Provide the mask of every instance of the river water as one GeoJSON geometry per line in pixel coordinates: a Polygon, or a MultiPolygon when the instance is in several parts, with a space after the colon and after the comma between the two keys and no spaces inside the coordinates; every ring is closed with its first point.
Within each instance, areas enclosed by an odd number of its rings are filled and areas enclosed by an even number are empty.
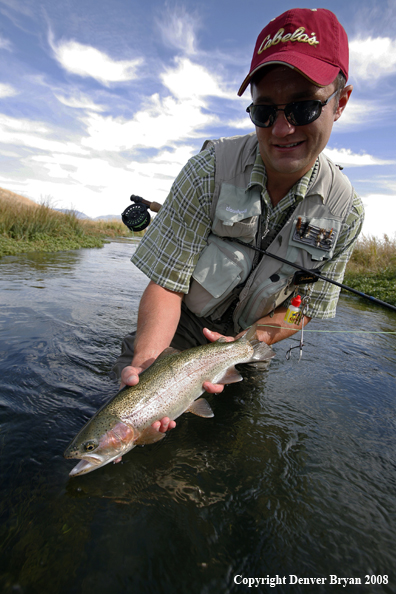
{"type": "Polygon", "coordinates": [[[222,394],[208,397],[216,417],[207,420],[186,413],[162,443],[136,448],[117,465],[111,464],[82,477],[68,478],[74,462],[63,458],[63,451],[82,425],[118,388],[108,374],[119,351],[121,338],[136,325],[138,302],[148,280],[129,261],[135,245],[113,242],[100,249],[10,257],[0,259],[0,462],[1,468],[0,589],[1,593],[74,594],[162,593],[323,592],[396,592],[395,560],[396,556],[396,334],[396,315],[353,297],[341,297],[336,320],[308,325],[302,362],[298,362],[298,348],[287,362],[285,354],[292,341],[275,346],[276,357],[266,371],[243,369],[244,382],[227,386],[222,394]],[[249,578],[261,578],[259,587],[249,587],[249,578]],[[337,579],[347,577],[356,582],[345,587],[337,579]],[[322,578],[322,584],[308,585],[306,580],[322,578]],[[385,332],[360,335],[354,331],[385,332]]]}

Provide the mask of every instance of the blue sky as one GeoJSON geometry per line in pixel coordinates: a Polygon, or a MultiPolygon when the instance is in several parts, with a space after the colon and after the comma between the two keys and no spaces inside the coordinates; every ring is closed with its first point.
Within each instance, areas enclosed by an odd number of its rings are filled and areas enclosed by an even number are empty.
{"type": "MultiPolygon", "coordinates": [[[[227,0],[168,2],[153,0],[0,0],[0,186],[38,201],[51,199],[53,205],[60,208],[75,208],[92,217],[122,213],[132,193],[163,203],[175,177],[189,157],[198,152],[205,139],[247,133],[254,130],[245,109],[249,103],[249,91],[240,99],[236,93],[248,71],[256,37],[268,21],[296,4],[288,1],[227,0]]],[[[383,232],[394,236],[396,229],[396,116],[396,1],[334,0],[318,5],[334,11],[347,31],[350,43],[350,81],[354,89],[348,108],[335,126],[326,151],[333,160],[341,165],[365,203],[367,211],[364,233],[382,237],[383,232]]],[[[304,7],[315,8],[317,3],[306,1],[304,7]]]]}

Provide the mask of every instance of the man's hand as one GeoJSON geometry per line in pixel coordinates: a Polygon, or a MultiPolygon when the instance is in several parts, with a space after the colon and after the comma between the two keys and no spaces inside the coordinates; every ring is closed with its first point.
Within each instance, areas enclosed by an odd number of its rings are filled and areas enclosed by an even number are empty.
{"type": "MultiPolygon", "coordinates": [[[[143,368],[130,366],[126,366],[123,370],[121,374],[121,382],[120,389],[127,385],[132,386],[138,384],[139,380],[139,375],[143,370],[143,368]]],[[[160,420],[152,423],[152,427],[160,432],[165,432],[176,427],[176,421],[171,420],[167,417],[165,417],[160,420]]]]}
{"type": "MultiPolygon", "coordinates": [[[[228,336],[224,336],[217,332],[214,332],[204,327],[203,332],[204,336],[211,342],[217,341],[219,338],[223,338],[228,342],[235,341],[234,337],[228,336]]],[[[213,384],[209,382],[203,382],[203,388],[209,393],[219,393],[223,391],[225,385],[219,384],[213,384]]]]}

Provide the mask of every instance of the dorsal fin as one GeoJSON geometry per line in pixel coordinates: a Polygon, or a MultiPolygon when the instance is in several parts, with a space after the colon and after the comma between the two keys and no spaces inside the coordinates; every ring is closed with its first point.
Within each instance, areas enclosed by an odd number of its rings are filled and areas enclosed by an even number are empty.
{"type": "Polygon", "coordinates": [[[173,348],[174,347],[167,347],[160,353],[156,360],[158,361],[159,360],[167,357],[171,355],[180,353],[181,351],[178,350],[173,348]]]}
{"type": "Polygon", "coordinates": [[[255,339],[257,340],[257,336],[256,332],[257,328],[257,323],[254,323],[241,338],[241,340],[251,341],[255,339]]]}

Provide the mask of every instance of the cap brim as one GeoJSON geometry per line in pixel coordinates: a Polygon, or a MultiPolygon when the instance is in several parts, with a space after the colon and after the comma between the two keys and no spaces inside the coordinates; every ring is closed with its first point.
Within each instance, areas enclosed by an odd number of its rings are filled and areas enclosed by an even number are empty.
{"type": "Polygon", "coordinates": [[[290,51],[285,54],[285,52],[280,52],[274,53],[255,67],[247,76],[243,82],[238,92],[238,96],[242,96],[254,75],[262,68],[274,64],[282,64],[295,69],[317,86],[323,87],[333,83],[339,72],[339,67],[301,53],[295,53],[290,51]]]}

